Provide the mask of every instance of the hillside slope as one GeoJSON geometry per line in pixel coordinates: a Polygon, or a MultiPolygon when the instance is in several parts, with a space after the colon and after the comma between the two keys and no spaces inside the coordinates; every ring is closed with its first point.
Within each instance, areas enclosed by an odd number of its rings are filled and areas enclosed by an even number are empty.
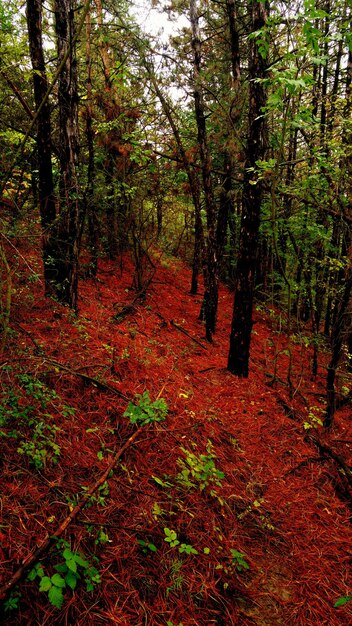
{"type": "Polygon", "coordinates": [[[334,609],[335,600],[350,593],[351,489],[341,462],[351,467],[352,436],[349,407],[339,411],[331,433],[305,425],[314,425],[324,409],[324,366],[314,381],[310,374],[310,346],[298,330],[288,343],[278,311],[256,311],[249,380],[240,380],[225,371],[233,295],[223,286],[220,291],[218,328],[213,345],[205,343],[202,323],[198,319],[201,296],[189,296],[190,272],[179,260],[161,258],[145,299],[136,299],[132,288],[133,268],[127,258],[121,267],[101,260],[98,279],[81,280],[79,318],[55,302],[43,298],[41,281],[27,282],[28,266],[40,277],[40,265],[34,251],[28,250],[18,263],[12,313],[12,331],[1,364],[1,488],[0,567],[1,585],[7,583],[26,557],[48,537],[59,534],[65,544],[55,541],[39,556],[43,569],[22,578],[2,610],[6,624],[144,625],[207,626],[211,624],[250,626],[344,626],[352,623],[352,602],[334,609]],[[124,414],[130,400],[149,414],[150,422],[137,429],[124,414]],[[169,407],[165,420],[153,421],[163,410],[163,398],[169,407]],[[71,568],[75,582],[60,583],[71,568]],[[61,592],[55,608],[55,579],[61,592]],[[290,356],[292,369],[288,386],[287,378],[290,356]],[[78,510],[87,493],[86,506],[78,510]],[[90,498],[90,487],[98,486],[90,498]]]}

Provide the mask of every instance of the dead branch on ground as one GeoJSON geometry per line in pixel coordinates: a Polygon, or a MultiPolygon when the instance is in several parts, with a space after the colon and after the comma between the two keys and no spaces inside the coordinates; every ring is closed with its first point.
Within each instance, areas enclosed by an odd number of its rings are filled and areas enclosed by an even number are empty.
{"type": "Polygon", "coordinates": [[[92,496],[97,490],[107,479],[110,473],[114,468],[122,455],[126,450],[135,440],[141,432],[142,426],[133,433],[125,443],[115,454],[112,460],[106,469],[96,482],[89,488],[87,492],[81,500],[72,510],[68,516],[63,520],[54,533],[50,533],[35,550],[30,553],[23,561],[21,565],[6,584],[0,587],[0,601],[4,598],[34,565],[51,547],[64,532],[70,524],[89,501],[92,496]]]}

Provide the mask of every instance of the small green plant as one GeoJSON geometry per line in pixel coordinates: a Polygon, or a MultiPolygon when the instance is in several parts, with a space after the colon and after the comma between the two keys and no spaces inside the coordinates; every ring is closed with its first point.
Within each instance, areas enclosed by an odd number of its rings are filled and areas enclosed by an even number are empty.
{"type": "Polygon", "coordinates": [[[135,403],[129,402],[128,406],[124,414],[125,417],[129,417],[132,424],[140,425],[142,426],[148,423],[161,421],[165,419],[168,411],[168,406],[164,399],[160,398],[151,403],[149,393],[150,392],[146,391],[142,394],[137,394],[137,402],[135,403]]]}
{"type": "MultiPolygon", "coordinates": [[[[94,494],[90,496],[89,500],[86,506],[89,508],[90,507],[95,503],[101,506],[105,506],[105,499],[109,494],[109,486],[107,481],[106,481],[101,485],[99,486],[97,490],[94,494]]],[[[84,494],[90,489],[86,486],[82,486],[83,495],[84,494]]]]}
{"type": "Polygon", "coordinates": [[[49,458],[52,464],[57,464],[60,454],[60,447],[55,441],[56,434],[60,429],[56,426],[40,421],[39,422],[34,419],[29,419],[28,424],[33,427],[32,439],[28,441],[23,440],[17,450],[19,454],[27,456],[34,467],[39,470],[43,469],[46,465],[49,458]]]}
{"type": "MultiPolygon", "coordinates": [[[[208,441],[207,446],[207,455],[202,454],[198,455],[182,447],[181,450],[185,456],[185,460],[181,459],[176,460],[181,469],[176,478],[181,485],[191,489],[199,487],[202,492],[210,483],[220,486],[225,475],[224,473],[216,468],[214,460],[216,458],[214,454],[211,441],[208,441]]],[[[217,495],[214,491],[211,495],[217,495]]]]}
{"type": "MultiPolygon", "coordinates": [[[[175,624],[171,621],[167,621],[166,624],[168,626],[178,626],[175,624]]],[[[183,626],[183,625],[181,622],[177,625],[179,626],[183,626]]]]}
{"type": "MultiPolygon", "coordinates": [[[[163,480],[160,478],[156,476],[152,475],[153,480],[161,487],[166,488],[170,488],[173,486],[172,483],[167,480],[163,480]]],[[[169,478],[167,475],[164,475],[164,479],[169,478]]]]}
{"type": "MultiPolygon", "coordinates": [[[[215,569],[222,570],[225,574],[230,575],[234,573],[234,570],[241,572],[249,569],[249,565],[246,560],[246,555],[242,553],[235,549],[231,549],[231,553],[230,562],[225,565],[221,563],[217,564],[215,569]]],[[[228,588],[228,584],[226,581],[224,584],[224,588],[228,588]]]]}
{"type": "Polygon", "coordinates": [[[14,591],[16,592],[12,592],[4,603],[4,611],[7,613],[15,610],[19,608],[19,605],[21,597],[21,593],[14,591]]]}
{"type": "Polygon", "coordinates": [[[250,565],[246,562],[245,557],[246,555],[234,549],[231,549],[231,555],[232,565],[239,571],[241,571],[245,569],[248,570],[250,565]]]}
{"type": "Polygon", "coordinates": [[[148,542],[142,539],[138,539],[137,542],[141,548],[143,554],[147,554],[151,552],[153,553],[157,552],[157,548],[154,543],[148,542]]]}
{"type": "Polygon", "coordinates": [[[101,582],[100,574],[96,568],[79,552],[72,552],[65,541],[58,544],[62,548],[61,556],[65,561],[54,566],[55,573],[50,576],[45,574],[43,566],[38,562],[28,575],[28,580],[33,581],[39,577],[39,591],[47,593],[49,601],[53,606],[60,609],[64,601],[64,591],[68,588],[75,590],[79,581],[83,581],[87,591],[93,591],[96,585],[101,582]]]}
{"type": "Polygon", "coordinates": [[[352,601],[352,595],[348,595],[350,596],[343,596],[338,599],[334,604],[335,609],[336,608],[341,607],[348,603],[352,601]]]}
{"type": "Polygon", "coordinates": [[[173,530],[167,529],[169,528],[164,528],[165,537],[164,540],[166,542],[172,547],[178,547],[179,553],[184,553],[189,555],[192,554],[198,554],[198,551],[190,544],[180,543],[177,537],[177,533],[173,530]]]}
{"type": "Polygon", "coordinates": [[[156,501],[153,505],[152,510],[153,517],[154,517],[157,521],[158,517],[162,517],[165,513],[165,511],[156,501]]]}
{"type": "Polygon", "coordinates": [[[106,533],[101,529],[100,529],[97,534],[95,541],[94,540],[95,545],[103,545],[107,543],[111,543],[112,540],[110,540],[108,534],[106,533]]]}
{"type": "Polygon", "coordinates": [[[164,528],[165,537],[164,539],[168,544],[169,542],[170,547],[176,547],[180,543],[177,538],[177,533],[173,530],[167,529],[169,528],[164,528]]]}
{"type": "Polygon", "coordinates": [[[0,437],[11,437],[20,441],[17,452],[29,458],[29,463],[39,470],[43,469],[49,461],[55,465],[58,461],[60,454],[60,447],[55,441],[57,432],[61,429],[51,423],[53,416],[48,410],[60,411],[65,416],[73,416],[74,408],[61,404],[60,399],[56,393],[41,382],[28,374],[21,374],[17,376],[18,386],[8,390],[0,407],[0,437]]]}
{"type": "Polygon", "coordinates": [[[313,406],[309,408],[308,419],[304,424],[304,429],[307,430],[314,428],[324,427],[323,426],[323,422],[321,418],[319,416],[325,413],[325,409],[320,407],[314,406],[313,406]]]}

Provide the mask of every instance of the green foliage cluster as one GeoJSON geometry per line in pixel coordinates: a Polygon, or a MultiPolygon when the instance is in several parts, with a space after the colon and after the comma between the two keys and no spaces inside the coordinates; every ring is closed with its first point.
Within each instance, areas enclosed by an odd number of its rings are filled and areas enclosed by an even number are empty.
{"type": "Polygon", "coordinates": [[[64,591],[68,588],[74,591],[81,580],[87,592],[94,591],[97,584],[101,583],[101,578],[98,570],[86,559],[82,553],[71,551],[67,542],[60,542],[58,545],[61,550],[60,556],[64,561],[53,566],[55,573],[51,575],[46,575],[43,565],[38,562],[28,575],[28,580],[33,581],[39,577],[39,592],[47,592],[49,602],[55,607],[60,609],[64,602],[64,591]]]}
{"type": "Polygon", "coordinates": [[[7,438],[12,438],[20,441],[17,451],[20,455],[26,456],[32,466],[39,470],[43,469],[49,461],[53,464],[57,464],[60,454],[60,448],[56,441],[56,434],[61,429],[53,423],[55,414],[61,413],[65,418],[74,415],[74,409],[62,403],[55,390],[50,389],[39,380],[28,374],[21,374],[17,376],[18,387],[5,388],[4,397],[0,405],[0,437],[7,438]]]}
{"type": "Polygon", "coordinates": [[[207,450],[208,454],[202,454],[198,455],[182,447],[181,450],[185,455],[185,459],[178,459],[177,462],[181,470],[177,475],[176,479],[178,483],[187,488],[198,488],[202,491],[211,484],[221,486],[225,474],[216,468],[215,461],[215,456],[211,441],[208,441],[207,446],[207,450]]]}
{"type": "MultiPolygon", "coordinates": [[[[87,504],[87,508],[91,507],[93,504],[97,504],[103,507],[105,506],[105,500],[107,496],[108,498],[109,492],[109,485],[107,480],[101,485],[100,485],[95,493],[91,495],[87,504]]],[[[90,487],[82,486],[82,491],[85,496],[90,487]]]]}
{"type": "Polygon", "coordinates": [[[178,538],[176,531],[175,531],[166,527],[164,529],[165,536],[164,541],[168,543],[171,548],[178,547],[179,553],[184,553],[189,555],[192,554],[198,554],[198,551],[190,544],[181,543],[178,538]]]}
{"type": "Polygon", "coordinates": [[[158,422],[164,420],[168,412],[168,406],[164,399],[160,398],[151,403],[149,392],[147,390],[142,394],[137,394],[137,403],[131,403],[130,401],[124,414],[125,417],[129,417],[131,423],[141,426],[154,422],[158,422]]]}

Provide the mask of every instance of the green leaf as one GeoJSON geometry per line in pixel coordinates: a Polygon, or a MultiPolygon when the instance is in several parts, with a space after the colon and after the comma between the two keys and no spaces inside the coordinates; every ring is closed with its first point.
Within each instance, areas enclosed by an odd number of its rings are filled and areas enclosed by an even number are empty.
{"type": "Polygon", "coordinates": [[[67,563],[62,563],[54,566],[54,569],[58,572],[65,574],[67,573],[68,568],[66,564],[67,563]]]}
{"type": "Polygon", "coordinates": [[[69,559],[71,560],[66,560],[66,564],[68,569],[72,572],[77,572],[77,563],[75,559],[69,559]]]}
{"type": "Polygon", "coordinates": [[[157,547],[152,543],[148,543],[147,546],[150,551],[155,552],[157,551],[157,547]]]}
{"type": "Polygon", "coordinates": [[[79,578],[77,577],[79,576],[71,571],[69,571],[67,575],[65,577],[65,581],[68,586],[73,590],[75,589],[79,578]]]}
{"type": "Polygon", "coordinates": [[[65,585],[65,581],[60,574],[57,573],[52,576],[51,579],[52,584],[56,586],[57,587],[63,588],[67,585],[65,585]]]}
{"type": "Polygon", "coordinates": [[[343,606],[349,602],[352,601],[352,596],[342,596],[335,602],[333,606],[336,608],[343,606]]]}
{"type": "Polygon", "coordinates": [[[52,586],[49,590],[48,595],[49,600],[51,604],[55,607],[60,609],[62,607],[64,600],[62,589],[56,586],[52,586]]]}
{"type": "Polygon", "coordinates": [[[72,551],[67,548],[63,551],[63,557],[65,560],[69,560],[74,558],[74,553],[72,553],[72,551]]]}
{"type": "Polygon", "coordinates": [[[50,578],[47,576],[45,576],[41,579],[39,587],[39,591],[47,591],[52,587],[52,583],[50,578]]]}
{"type": "Polygon", "coordinates": [[[179,547],[179,551],[180,553],[193,554],[198,554],[198,552],[192,545],[188,544],[181,544],[179,547]]]}
{"type": "Polygon", "coordinates": [[[89,563],[79,554],[75,553],[73,557],[77,564],[86,569],[89,567],[89,563]]]}
{"type": "Polygon", "coordinates": [[[152,476],[153,480],[159,485],[167,488],[172,487],[172,484],[166,481],[166,482],[163,481],[159,478],[153,475],[152,476]]]}
{"type": "Polygon", "coordinates": [[[31,570],[30,571],[27,577],[29,581],[34,581],[37,576],[39,576],[41,579],[44,575],[44,570],[42,565],[38,563],[37,563],[33,569],[31,570]]]}

